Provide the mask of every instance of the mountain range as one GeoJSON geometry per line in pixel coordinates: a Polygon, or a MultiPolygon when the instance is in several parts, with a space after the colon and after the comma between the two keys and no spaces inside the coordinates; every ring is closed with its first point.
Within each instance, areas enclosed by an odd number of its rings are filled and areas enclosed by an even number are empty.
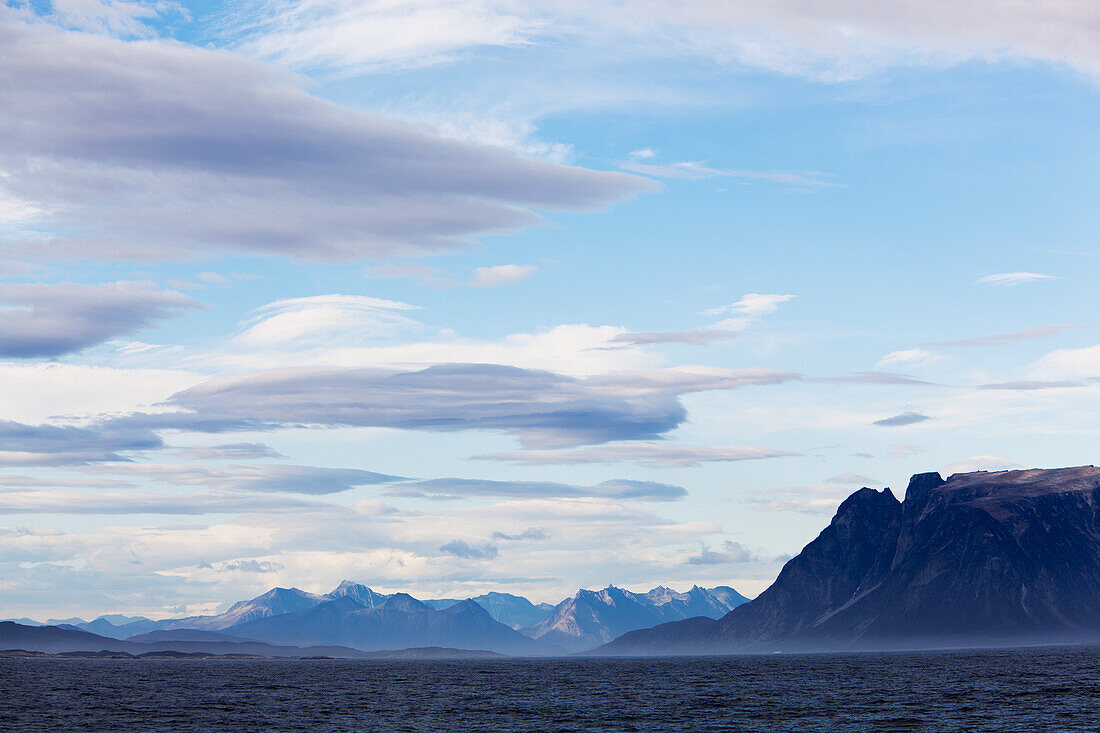
{"type": "Polygon", "coordinates": [[[962,473],[943,479],[937,472],[913,475],[902,503],[888,490],[859,489],[842,503],[828,527],[784,567],[775,582],[757,598],[717,620],[697,618],[628,633],[595,651],[607,655],[682,654],[1021,645],[1100,640],[1100,469],[1088,466],[1065,469],[962,473]]]}
{"type": "Polygon", "coordinates": [[[523,630],[527,635],[571,652],[593,648],[632,630],[646,628],[665,622],[700,616],[717,619],[748,600],[731,588],[722,586],[710,590],[696,586],[686,593],[678,593],[661,585],[644,594],[637,594],[612,586],[598,591],[580,590],[572,597],[558,604],[545,619],[523,630]]]}
{"type": "Polygon", "coordinates": [[[0,625],[0,649],[26,643],[28,650],[100,649],[121,651],[159,649],[206,653],[214,649],[254,649],[266,656],[307,656],[307,649],[345,650],[348,656],[408,647],[412,656],[468,650],[483,653],[546,655],[586,651],[601,655],[709,654],[993,646],[1100,641],[1100,468],[1085,466],[1065,469],[959,473],[944,480],[937,472],[913,475],[902,502],[889,490],[859,489],[842,502],[828,526],[785,565],[774,583],[751,602],[727,586],[678,592],[661,586],[638,594],[611,586],[600,590],[582,590],[553,607],[517,596],[493,592],[470,599],[418,600],[404,593],[382,594],[347,580],[326,595],[278,587],[216,615],[152,621],[138,617],[105,616],[88,623],[75,618],[40,628],[8,622],[0,625]],[[105,638],[128,633],[127,641],[105,638]]]}
{"type": "MultiPolygon", "coordinates": [[[[140,617],[102,616],[90,622],[70,618],[53,622],[59,629],[95,633],[100,637],[144,643],[171,644],[225,644],[255,642],[283,647],[340,646],[366,651],[429,647],[520,655],[552,655],[592,648],[625,632],[701,613],[716,618],[747,599],[726,586],[708,590],[697,587],[683,594],[661,586],[641,595],[610,586],[600,591],[583,590],[557,605],[535,604],[520,596],[494,592],[464,600],[442,599],[420,601],[405,593],[381,594],[362,584],[344,581],[328,594],[316,594],[293,588],[274,588],[250,600],[237,602],[221,614],[154,621],[140,617]]],[[[24,625],[38,625],[27,619],[19,620],[24,625]]]]}

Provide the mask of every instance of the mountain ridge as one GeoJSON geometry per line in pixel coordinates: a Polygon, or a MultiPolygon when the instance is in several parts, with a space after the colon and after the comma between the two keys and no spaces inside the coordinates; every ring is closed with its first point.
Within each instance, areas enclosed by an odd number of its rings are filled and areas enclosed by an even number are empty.
{"type": "Polygon", "coordinates": [[[888,490],[859,489],[842,502],[829,525],[783,568],[775,582],[755,599],[713,623],[668,624],[629,633],[592,652],[596,654],[692,654],[775,651],[816,651],[1028,644],[1100,640],[1100,468],[1082,467],[954,474],[945,480],[937,473],[914,474],[901,503],[888,490]]]}

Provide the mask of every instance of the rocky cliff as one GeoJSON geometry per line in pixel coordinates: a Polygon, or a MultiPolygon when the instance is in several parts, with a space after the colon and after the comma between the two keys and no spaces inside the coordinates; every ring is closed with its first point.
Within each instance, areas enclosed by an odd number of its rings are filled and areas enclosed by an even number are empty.
{"type": "Polygon", "coordinates": [[[936,473],[913,476],[902,503],[888,490],[860,489],[842,503],[829,526],[784,567],[774,584],[752,602],[736,608],[718,621],[690,620],[626,634],[597,651],[606,654],[663,654],[981,646],[1100,640],[1100,468],[1090,467],[956,474],[945,481],[936,473]]]}

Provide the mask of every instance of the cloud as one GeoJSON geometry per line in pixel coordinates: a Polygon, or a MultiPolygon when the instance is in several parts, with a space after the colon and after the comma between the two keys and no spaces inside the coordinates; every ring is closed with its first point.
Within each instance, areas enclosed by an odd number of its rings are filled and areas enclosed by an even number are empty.
{"type": "Polygon", "coordinates": [[[251,460],[263,458],[280,458],[285,457],[263,443],[239,443],[210,446],[200,446],[181,448],[177,449],[177,454],[183,459],[196,461],[217,460],[251,460]]]}
{"type": "Polygon", "coordinates": [[[716,316],[731,315],[736,316],[724,319],[708,327],[688,330],[657,332],[627,332],[616,335],[611,342],[635,345],[644,345],[662,343],[678,343],[702,345],[736,337],[740,331],[747,329],[758,319],[775,312],[780,304],[794,298],[794,295],[772,295],[749,293],[735,303],[705,311],[704,315],[716,316]]]}
{"type": "Polygon", "coordinates": [[[936,383],[918,379],[902,374],[873,371],[871,372],[857,372],[839,377],[828,377],[808,378],[807,381],[830,382],[843,382],[859,384],[915,385],[935,386],[936,383]]]}
{"type": "Polygon", "coordinates": [[[528,540],[535,541],[544,540],[549,538],[548,534],[544,529],[536,527],[529,527],[520,533],[514,534],[510,534],[499,531],[494,531],[491,536],[492,539],[506,541],[524,541],[528,540]]]}
{"type": "Polygon", "coordinates": [[[30,425],[9,421],[0,421],[0,465],[57,466],[126,461],[125,452],[159,449],[163,446],[161,439],[149,429],[121,426],[97,426],[89,427],[42,425],[30,425]]]}
{"type": "Polygon", "coordinates": [[[871,478],[857,473],[849,472],[826,479],[827,483],[846,485],[870,486],[879,483],[877,479],[871,478]]]}
{"type": "Polygon", "coordinates": [[[688,558],[687,563],[694,565],[713,565],[752,562],[759,558],[739,543],[727,540],[723,544],[721,550],[713,550],[702,543],[700,554],[688,558]]]}
{"type": "Polygon", "coordinates": [[[475,268],[474,274],[469,284],[473,287],[491,287],[514,284],[529,277],[537,271],[537,266],[507,264],[497,266],[475,268]]]}
{"type": "Polygon", "coordinates": [[[1054,379],[1072,378],[1090,378],[1100,375],[1100,344],[1077,349],[1060,349],[1049,353],[1041,357],[1031,366],[1030,370],[1035,376],[1054,379]]]}
{"type": "Polygon", "coordinates": [[[484,47],[539,50],[551,45],[564,45],[572,58],[605,49],[617,59],[699,58],[736,68],[745,65],[785,73],[837,80],[858,77],[890,66],[940,66],[974,60],[1028,59],[1069,66],[1085,73],[1100,73],[1100,54],[1096,42],[1100,14],[1091,3],[1009,3],[1002,0],[976,0],[964,3],[930,0],[924,12],[915,14],[897,3],[855,3],[830,0],[808,4],[790,0],[702,1],[686,4],[664,0],[638,5],[595,5],[572,0],[557,2],[446,2],[418,0],[396,4],[324,0],[316,3],[255,3],[231,19],[229,33],[243,51],[300,68],[360,73],[387,68],[407,68],[459,60],[484,47]]]}
{"type": "Polygon", "coordinates": [[[733,317],[723,319],[712,327],[721,330],[743,330],[749,327],[757,320],[778,310],[779,305],[793,299],[795,295],[767,294],[748,293],[735,303],[703,311],[705,315],[716,316],[729,315],[733,317]]]}
{"type": "Polygon", "coordinates": [[[622,440],[651,440],[681,424],[687,415],[677,396],[685,393],[781,383],[799,375],[763,369],[734,370],[702,367],[618,373],[580,379],[547,372],[484,364],[447,364],[410,372],[375,369],[306,368],[277,370],[214,379],[171,396],[167,402],[181,412],[133,415],[117,419],[118,424],[146,428],[188,430],[213,433],[237,430],[268,430],[287,425],[382,427],[430,431],[489,430],[513,433],[527,447],[562,447],[622,440]]]}
{"type": "Polygon", "coordinates": [[[70,283],[46,284],[0,284],[0,357],[13,358],[55,357],[78,351],[151,326],[160,320],[178,315],[182,309],[198,307],[198,303],[180,292],[160,290],[151,282],[116,282],[98,285],[86,285],[70,283]]]}
{"type": "Polygon", "coordinates": [[[1014,272],[1012,273],[1003,273],[993,274],[979,278],[977,282],[997,286],[1015,286],[1036,281],[1058,279],[1054,276],[1029,272],[1014,272]]]}
{"type": "Polygon", "coordinates": [[[743,181],[765,182],[789,186],[808,191],[839,185],[824,179],[824,174],[809,172],[796,173],[780,171],[731,170],[712,168],[697,162],[678,162],[666,165],[654,165],[631,160],[620,164],[621,168],[632,172],[659,178],[685,180],[696,180],[715,177],[731,178],[743,181]]]}
{"type": "Polygon", "coordinates": [[[731,339],[738,335],[738,330],[704,329],[695,329],[693,330],[657,332],[631,332],[619,334],[612,339],[612,343],[625,343],[637,345],[642,345],[662,343],[678,343],[704,345],[717,341],[731,339]]]}
{"type": "Polygon", "coordinates": [[[169,515],[198,515],[247,512],[277,513],[294,512],[325,506],[314,502],[279,497],[273,498],[236,493],[218,492],[173,495],[135,492],[111,492],[89,493],[59,490],[8,491],[0,491],[0,512],[14,514],[122,515],[150,514],[169,515]]]}
{"type": "Polygon", "coordinates": [[[283,492],[320,495],[347,491],[357,487],[403,481],[401,477],[355,469],[339,469],[297,465],[267,464],[216,466],[169,465],[157,464],[125,464],[84,469],[93,472],[139,477],[168,484],[186,486],[202,486],[217,490],[259,492],[283,492]]]}
{"type": "Polygon", "coordinates": [[[198,274],[198,279],[207,284],[222,286],[228,286],[232,281],[228,278],[215,272],[202,272],[198,274]]]}
{"type": "Polygon", "coordinates": [[[446,277],[442,269],[420,263],[392,263],[363,268],[361,273],[365,278],[387,280],[387,279],[412,280],[423,286],[443,288],[453,288],[459,284],[456,280],[446,277]]]}
{"type": "Polygon", "coordinates": [[[873,425],[889,427],[894,427],[910,425],[932,419],[929,416],[913,412],[905,412],[894,416],[874,421],[873,425]]]}
{"type": "Polygon", "coordinates": [[[644,148],[642,149],[635,150],[629,153],[629,157],[633,159],[650,159],[656,156],[656,151],[651,148],[644,148]]]}
{"type": "Polygon", "coordinates": [[[746,446],[716,446],[712,447],[672,445],[659,443],[632,445],[612,445],[576,450],[554,451],[517,451],[478,455],[477,459],[504,461],[524,465],[550,465],[634,461],[661,467],[694,467],[707,462],[728,462],[794,456],[802,454],[766,448],[746,446]]]}
{"type": "Polygon", "coordinates": [[[987,455],[982,455],[969,458],[946,465],[940,469],[940,473],[945,476],[956,473],[963,473],[977,471],[996,471],[1018,469],[1022,467],[1017,463],[1005,458],[987,455]]]}
{"type": "Polygon", "coordinates": [[[943,356],[918,348],[906,350],[894,351],[882,357],[876,365],[876,369],[883,368],[900,364],[919,365],[924,364],[941,359],[943,356]]]}
{"type": "Polygon", "coordinates": [[[991,390],[1032,391],[1037,390],[1075,388],[1083,387],[1089,384],[1088,380],[1076,381],[1063,380],[1059,381],[1029,380],[1019,380],[1009,382],[985,384],[977,386],[976,389],[991,390]]]}
{"type": "Polygon", "coordinates": [[[245,560],[236,560],[221,564],[220,571],[255,573],[267,573],[278,572],[284,568],[281,564],[269,561],[245,560]]]}
{"type": "Polygon", "coordinates": [[[996,334],[988,336],[938,343],[931,345],[945,347],[988,347],[999,346],[1026,340],[1058,335],[1069,329],[1082,328],[1082,326],[1067,324],[1031,328],[1012,333],[996,334]]]}
{"type": "Polygon", "coordinates": [[[745,499],[756,510],[768,512],[795,512],[811,514],[828,514],[833,513],[842,500],[850,493],[851,489],[840,483],[825,483],[793,486],[747,492],[745,499]]]}
{"type": "Polygon", "coordinates": [[[461,540],[454,540],[439,547],[440,551],[465,559],[492,559],[498,556],[498,550],[496,546],[487,543],[479,546],[475,546],[461,540]]]}
{"type": "Polygon", "coordinates": [[[907,458],[916,455],[928,453],[930,451],[922,446],[906,444],[892,444],[887,455],[894,458],[907,458]]]}
{"type": "Polygon", "coordinates": [[[156,34],[150,22],[170,16],[186,19],[190,16],[183,6],[175,2],[159,2],[148,4],[131,0],[54,0],[46,6],[45,17],[51,22],[66,28],[121,37],[149,38],[156,34]]]}
{"type": "Polygon", "coordinates": [[[672,501],[683,499],[687,494],[686,490],[678,486],[656,482],[621,479],[610,480],[591,486],[584,486],[542,481],[501,481],[482,479],[440,478],[400,484],[387,492],[392,496],[442,498],[475,497],[508,497],[531,498],[545,497],[564,498],[597,498],[613,500],[672,501]]]}
{"type": "Polygon", "coordinates": [[[237,344],[247,347],[280,347],[293,343],[299,347],[317,343],[328,344],[335,340],[345,342],[363,343],[416,329],[420,324],[400,314],[404,311],[414,310],[417,306],[366,296],[324,295],[276,301],[255,310],[247,327],[234,339],[237,344]]]}
{"type": "Polygon", "coordinates": [[[0,197],[18,193],[26,211],[41,213],[0,241],[0,253],[18,259],[77,257],[150,260],[187,258],[226,251],[286,256],[315,261],[355,261],[456,250],[480,235],[511,231],[540,221],[534,210],[589,211],[657,187],[649,181],[617,172],[601,172],[523,157],[504,149],[475,145],[433,135],[413,125],[349,110],[305,93],[295,77],[226,52],[155,40],[136,42],[62,31],[42,23],[22,22],[18,12],[0,5],[0,153],[6,176],[0,180],[0,197]]]}

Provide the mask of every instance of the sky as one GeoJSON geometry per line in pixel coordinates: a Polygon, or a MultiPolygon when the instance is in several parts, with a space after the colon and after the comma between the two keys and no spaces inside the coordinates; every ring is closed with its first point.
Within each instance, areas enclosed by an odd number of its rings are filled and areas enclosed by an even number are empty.
{"type": "Polygon", "coordinates": [[[1090,0],[722,1],[581,3],[574,0],[250,0],[233,3],[104,0],[6,1],[0,14],[0,617],[50,618],[122,613],[159,617],[215,612],[276,585],[324,593],[344,578],[420,597],[466,597],[493,590],[555,603],[580,588],[729,585],[753,597],[826,525],[838,502],[860,486],[889,487],[901,498],[910,474],[1096,464],[1100,427],[1099,241],[1100,6],[1090,0]]]}

